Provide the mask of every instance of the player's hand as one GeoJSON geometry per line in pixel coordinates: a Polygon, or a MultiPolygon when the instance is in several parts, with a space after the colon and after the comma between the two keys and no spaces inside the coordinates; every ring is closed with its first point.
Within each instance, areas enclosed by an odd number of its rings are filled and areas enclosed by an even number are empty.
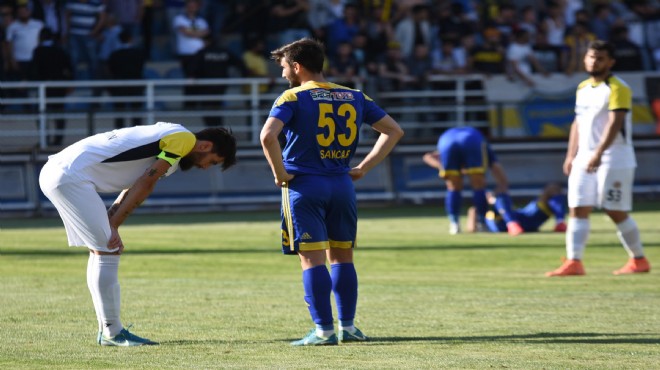
{"type": "Polygon", "coordinates": [[[111,236],[109,240],[107,245],[108,249],[114,252],[117,252],[117,254],[122,254],[123,250],[124,250],[124,246],[120,236],[117,228],[111,227],[111,236]]]}
{"type": "Polygon", "coordinates": [[[567,228],[567,227],[566,223],[562,221],[556,224],[554,230],[556,232],[565,232],[567,228]]]}
{"type": "Polygon", "coordinates": [[[564,163],[563,166],[563,171],[566,176],[569,176],[571,172],[572,168],[572,158],[567,158],[564,163]]]}
{"type": "Polygon", "coordinates": [[[349,175],[352,179],[354,181],[361,179],[366,174],[363,169],[355,167],[356,168],[352,168],[349,172],[349,175]]]}
{"type": "Polygon", "coordinates": [[[283,186],[290,181],[296,176],[288,173],[287,174],[281,177],[279,177],[275,178],[275,183],[278,187],[282,187],[283,186]]]}
{"type": "Polygon", "coordinates": [[[601,163],[601,156],[597,154],[595,154],[590,160],[587,166],[587,172],[592,173],[596,172],[601,163]]]}

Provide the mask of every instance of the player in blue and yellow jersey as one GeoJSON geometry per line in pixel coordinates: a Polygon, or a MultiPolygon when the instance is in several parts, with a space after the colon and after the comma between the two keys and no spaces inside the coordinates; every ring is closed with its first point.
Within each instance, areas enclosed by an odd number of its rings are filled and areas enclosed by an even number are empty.
{"type": "MultiPolygon", "coordinates": [[[[436,151],[427,153],[423,157],[424,162],[439,171],[439,176],[445,180],[447,191],[445,199],[445,206],[450,222],[450,234],[457,234],[461,231],[459,220],[462,200],[463,176],[468,175],[473,193],[473,202],[476,209],[477,224],[476,231],[484,230],[485,215],[488,210],[488,203],[486,197],[486,172],[489,168],[496,182],[496,194],[504,194],[508,189],[508,182],[504,170],[483,135],[476,129],[472,127],[455,127],[444,132],[439,138],[436,151]]],[[[515,236],[523,231],[514,221],[508,224],[510,233],[515,236]]]]}
{"type": "Polygon", "coordinates": [[[569,216],[566,239],[566,261],[558,268],[545,274],[549,277],[579,275],[585,275],[582,259],[590,230],[589,217],[593,207],[601,207],[617,227],[617,235],[629,257],[626,264],[612,273],[616,275],[650,272],[650,263],[645,257],[638,226],[630,214],[632,207],[632,193],[636,161],[632,140],[632,90],[623,80],[610,73],[616,61],[614,45],[598,40],[590,44],[584,58],[585,70],[592,76],[578,85],[576,93],[575,118],[571,126],[568,147],[563,167],[564,172],[568,177],[568,196],[569,216]]]}
{"type": "Polygon", "coordinates": [[[361,178],[388,155],[404,133],[397,123],[362,92],[324,81],[322,73],[324,54],[323,45],[312,39],[301,39],[272,51],[271,56],[282,69],[282,76],[289,81],[291,87],[276,99],[260,135],[264,153],[273,173],[276,185],[282,189],[282,253],[298,255],[301,262],[305,300],[316,327],[300,340],[291,343],[296,346],[313,345],[333,345],[339,342],[363,341],[368,338],[354,326],[358,286],[357,274],[353,262],[353,250],[356,246],[357,216],[356,198],[353,181],[361,178]],[[372,149],[358,165],[351,168],[350,163],[356,151],[361,123],[367,124],[381,134],[372,149]],[[334,291],[339,321],[338,336],[335,332],[330,298],[334,291]],[[283,150],[277,140],[282,131],[286,140],[283,150]],[[326,260],[331,264],[331,272],[326,267],[326,260]]]}
{"type": "Polygon", "coordinates": [[[236,142],[231,132],[223,128],[208,128],[194,134],[179,124],[160,122],[154,125],[136,126],[97,134],[76,142],[60,152],[50,156],[40,173],[39,181],[41,190],[56,208],[63,221],[70,246],[85,247],[90,251],[87,272],[87,281],[96,313],[99,327],[97,343],[104,346],[134,346],[157,344],[149,339],[136,336],[123,327],[120,318],[120,290],[118,278],[119,260],[124,248],[118,229],[130,214],[150,195],[159,179],[172,173],[179,168],[185,171],[193,167],[204,169],[220,164],[224,170],[235,164],[236,142]],[[108,211],[99,193],[121,193],[108,211]]]}
{"type": "MultiPolygon", "coordinates": [[[[507,193],[495,195],[487,193],[488,202],[493,208],[486,213],[485,223],[489,231],[494,232],[507,232],[509,223],[514,222],[518,223],[524,232],[537,232],[543,224],[553,216],[555,220],[554,232],[563,232],[567,229],[564,220],[566,212],[566,198],[562,191],[561,186],[556,183],[547,184],[540,196],[532,200],[522,208],[514,208],[510,197],[507,193]]],[[[476,220],[476,212],[473,206],[468,209],[468,220],[466,230],[471,231],[475,228],[476,220]]]]}

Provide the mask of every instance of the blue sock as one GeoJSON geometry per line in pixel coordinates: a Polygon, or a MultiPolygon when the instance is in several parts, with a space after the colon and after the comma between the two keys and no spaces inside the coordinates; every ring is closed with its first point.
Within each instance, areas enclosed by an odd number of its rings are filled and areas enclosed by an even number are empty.
{"type": "Polygon", "coordinates": [[[517,220],[513,211],[512,205],[512,201],[510,197],[507,193],[502,193],[497,195],[495,205],[495,207],[506,223],[512,222],[517,220]]]}
{"type": "Polygon", "coordinates": [[[477,222],[484,223],[485,215],[488,210],[488,203],[486,198],[484,188],[479,190],[473,190],[473,202],[475,207],[477,218],[477,222]]]}
{"type": "Polygon", "coordinates": [[[333,326],[333,321],[331,303],[330,299],[332,287],[332,282],[328,271],[325,265],[320,265],[303,271],[302,277],[305,295],[304,298],[308,305],[308,309],[313,320],[316,325],[321,327],[325,330],[329,326],[330,330],[333,326]]]}
{"type": "Polygon", "coordinates": [[[445,208],[449,219],[451,223],[459,223],[459,218],[461,207],[461,192],[456,190],[448,190],[446,194],[445,203],[445,208]]]}
{"type": "Polygon", "coordinates": [[[340,263],[331,265],[332,289],[335,295],[335,299],[337,304],[338,318],[341,322],[343,327],[352,326],[355,315],[358,295],[358,285],[357,274],[353,263],[340,263]]]}

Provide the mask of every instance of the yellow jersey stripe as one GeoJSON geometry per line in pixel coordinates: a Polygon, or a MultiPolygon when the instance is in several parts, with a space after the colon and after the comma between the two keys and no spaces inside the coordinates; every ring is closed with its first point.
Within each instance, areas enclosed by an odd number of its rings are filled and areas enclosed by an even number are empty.
{"type": "Polygon", "coordinates": [[[286,182],[282,184],[282,205],[283,215],[287,230],[290,250],[293,251],[295,250],[295,238],[292,217],[290,201],[288,188],[288,184],[286,182]]]}

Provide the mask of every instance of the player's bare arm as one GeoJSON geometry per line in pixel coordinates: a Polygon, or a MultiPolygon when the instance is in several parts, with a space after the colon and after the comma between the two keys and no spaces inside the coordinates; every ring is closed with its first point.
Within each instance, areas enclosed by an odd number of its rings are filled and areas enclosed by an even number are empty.
{"type": "Polygon", "coordinates": [[[491,165],[491,171],[496,183],[496,188],[495,190],[496,194],[500,194],[508,192],[508,181],[503,167],[500,163],[496,162],[491,165]]]}
{"type": "Polygon", "coordinates": [[[602,156],[605,150],[609,148],[624,125],[625,117],[628,111],[624,110],[609,111],[609,119],[600,142],[588,164],[587,171],[590,172],[595,172],[600,165],[602,156]]]}
{"type": "Polygon", "coordinates": [[[294,175],[289,174],[286,170],[282,158],[282,153],[278,139],[278,137],[284,126],[282,121],[273,117],[269,117],[264,125],[260,134],[260,140],[266,158],[270,166],[274,176],[276,185],[281,187],[283,183],[287,182],[293,179],[294,175]]]}
{"type": "Polygon", "coordinates": [[[379,137],[372,149],[362,161],[361,163],[349,171],[349,174],[354,181],[360,179],[368,172],[385,158],[391,151],[404,134],[404,132],[395,120],[391,116],[387,115],[372,125],[372,128],[380,133],[379,137]]]}
{"type": "Polygon", "coordinates": [[[156,183],[168,170],[171,166],[170,163],[162,159],[157,159],[145,172],[142,176],[138,178],[134,184],[126,191],[119,204],[116,210],[110,219],[111,228],[118,229],[126,219],[152,192],[156,183]]]}
{"type": "Polygon", "coordinates": [[[577,153],[578,145],[578,136],[577,123],[575,119],[570,127],[569,141],[565,160],[563,166],[563,171],[566,176],[570,174],[572,167],[572,162],[577,153]]]}
{"type": "Polygon", "coordinates": [[[428,152],[424,154],[423,159],[424,163],[431,167],[440,171],[442,170],[442,166],[440,161],[439,160],[439,152],[437,151],[431,151],[433,152],[428,152]]]}

